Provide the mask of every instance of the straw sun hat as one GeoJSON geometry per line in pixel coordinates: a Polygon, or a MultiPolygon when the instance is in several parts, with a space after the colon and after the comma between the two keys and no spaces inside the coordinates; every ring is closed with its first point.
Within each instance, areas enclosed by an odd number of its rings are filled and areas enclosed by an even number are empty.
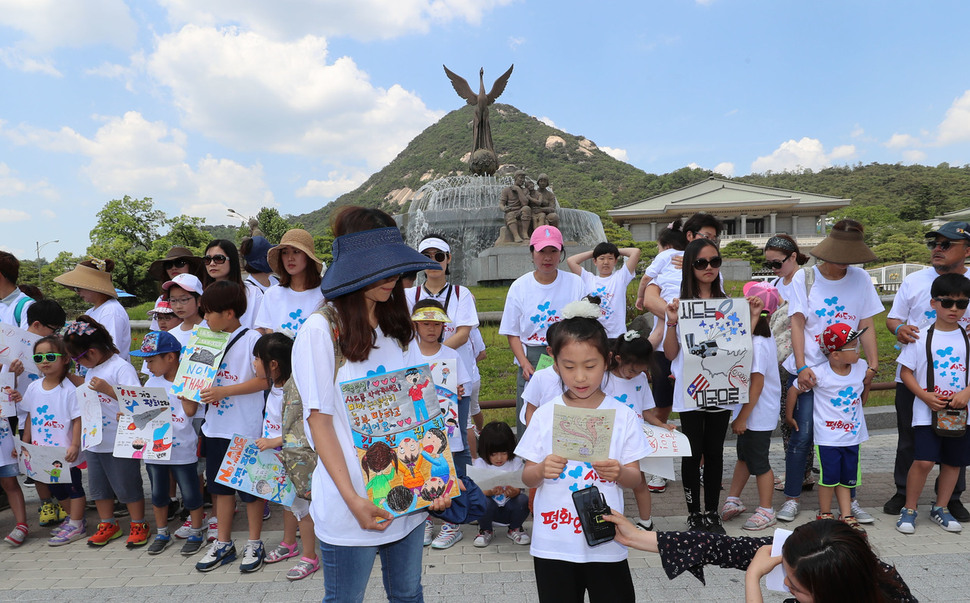
{"type": "Polygon", "coordinates": [[[859,264],[874,261],[878,258],[864,242],[863,233],[858,231],[831,230],[825,239],[811,250],[810,254],[823,261],[838,264],[859,264]]]}
{"type": "Polygon", "coordinates": [[[270,267],[275,274],[280,275],[285,272],[285,268],[280,260],[280,254],[283,247],[290,247],[300,250],[307,256],[309,260],[316,264],[318,274],[323,269],[323,261],[316,257],[314,247],[313,237],[308,231],[301,229],[291,229],[284,234],[279,245],[271,248],[267,253],[267,261],[270,267]]]}
{"type": "MultiPolygon", "coordinates": [[[[79,263],[70,271],[58,276],[53,279],[57,283],[68,287],[88,290],[103,294],[116,299],[118,296],[111,279],[111,275],[106,271],[97,268],[89,267],[79,263]]],[[[95,262],[101,262],[100,259],[95,262]]]]}

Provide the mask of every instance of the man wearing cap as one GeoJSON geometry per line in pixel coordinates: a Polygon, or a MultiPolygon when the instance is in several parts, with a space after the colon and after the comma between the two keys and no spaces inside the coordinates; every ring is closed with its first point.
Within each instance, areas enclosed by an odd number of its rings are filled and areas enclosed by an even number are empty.
{"type": "MultiPolygon", "coordinates": [[[[898,342],[903,345],[919,340],[922,334],[936,320],[935,311],[931,309],[931,284],[938,276],[949,273],[966,274],[965,260],[970,256],[970,224],[963,221],[953,221],[945,224],[937,230],[926,233],[926,243],[931,252],[931,267],[913,273],[903,279],[887,318],[887,327],[896,337],[898,342]]],[[[898,436],[894,470],[895,494],[884,504],[884,513],[898,516],[905,502],[907,476],[913,461],[914,449],[914,431],[912,426],[914,395],[901,381],[897,365],[895,404],[898,436]]],[[[958,481],[947,507],[951,515],[959,522],[970,521],[970,513],[959,499],[965,489],[965,468],[961,468],[958,481]]],[[[965,316],[958,321],[965,330],[970,326],[970,316],[965,316]]]]}
{"type": "Polygon", "coordinates": [[[19,278],[20,261],[13,255],[4,251],[0,251],[0,322],[17,326],[26,329],[26,310],[35,301],[18,289],[17,282],[19,278]]]}

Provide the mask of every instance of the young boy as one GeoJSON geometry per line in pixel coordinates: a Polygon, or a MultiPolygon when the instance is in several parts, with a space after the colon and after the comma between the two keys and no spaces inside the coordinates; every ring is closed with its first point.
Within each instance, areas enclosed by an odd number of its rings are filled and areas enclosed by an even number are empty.
{"type": "Polygon", "coordinates": [[[840,510],[840,520],[859,531],[865,532],[851,510],[851,490],[861,484],[859,453],[860,444],[869,438],[861,400],[868,363],[859,358],[859,338],[866,329],[854,331],[844,322],[827,326],[822,335],[822,347],[829,361],[814,368],[817,381],[814,390],[814,439],[821,468],[819,483],[819,519],[832,519],[832,499],[834,493],[840,510]]]}
{"type": "Polygon", "coordinates": [[[906,482],[906,500],[895,527],[903,534],[914,534],[918,500],[930,471],[936,463],[940,464],[936,499],[931,505],[930,517],[948,532],[960,532],[962,528],[945,506],[937,506],[937,501],[949,501],[958,478],[960,468],[968,464],[969,437],[940,437],[932,429],[933,411],[946,408],[965,409],[970,398],[970,390],[967,386],[968,354],[970,350],[967,334],[959,324],[970,302],[970,281],[962,274],[949,273],[936,277],[931,286],[931,307],[936,313],[935,323],[923,337],[904,347],[898,359],[901,380],[916,397],[913,403],[914,457],[906,482]],[[933,370],[928,371],[928,356],[933,359],[933,370]]]}
{"type": "Polygon", "coordinates": [[[178,326],[182,323],[182,319],[176,315],[169,301],[159,299],[156,302],[154,308],[147,313],[150,319],[156,320],[159,331],[163,331],[167,332],[178,326]]]}
{"type": "Polygon", "coordinates": [[[599,244],[591,251],[567,257],[567,264],[570,270],[581,278],[587,293],[600,298],[602,314],[600,320],[610,338],[615,338],[626,331],[626,290],[634,276],[641,252],[638,248],[628,248],[618,249],[614,243],[604,242],[599,244]],[[580,264],[592,257],[597,274],[595,275],[585,270],[580,264]],[[626,258],[625,265],[616,271],[617,262],[621,256],[626,258]]]}
{"type": "MultiPolygon", "coordinates": [[[[216,281],[203,292],[200,303],[209,330],[229,333],[229,342],[213,387],[201,391],[201,401],[206,405],[204,426],[207,488],[211,494],[217,522],[217,538],[196,566],[197,571],[207,572],[236,559],[236,550],[231,537],[236,490],[216,482],[218,471],[234,433],[255,439],[260,437],[262,432],[265,379],[257,379],[253,366],[253,349],[261,333],[241,326],[240,318],[246,311],[246,290],[232,281],[216,281]]],[[[246,505],[249,535],[240,569],[243,573],[256,571],[263,565],[265,555],[261,535],[264,500],[239,490],[238,495],[246,505]]],[[[199,404],[182,398],[182,403],[187,417],[195,416],[199,404]]]]}
{"type": "MultiPolygon", "coordinates": [[[[203,543],[203,515],[201,491],[196,472],[198,438],[178,399],[169,393],[172,433],[170,458],[166,460],[146,460],[146,467],[152,487],[152,500],[157,527],[157,534],[148,549],[148,555],[158,555],[173,542],[168,527],[171,493],[169,481],[171,472],[182,491],[184,505],[191,518],[191,532],[181,550],[182,555],[189,556],[199,551],[203,543]]],[[[152,376],[145,382],[145,387],[160,387],[169,392],[177,372],[182,345],[173,335],[164,331],[152,331],[146,334],[140,349],[131,351],[132,356],[146,358],[145,363],[152,376]]]]}

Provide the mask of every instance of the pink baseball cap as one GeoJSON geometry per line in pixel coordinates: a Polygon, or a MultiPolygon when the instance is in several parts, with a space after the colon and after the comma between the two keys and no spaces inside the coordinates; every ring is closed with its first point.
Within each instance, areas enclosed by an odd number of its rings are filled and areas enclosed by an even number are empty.
{"type": "Polygon", "coordinates": [[[745,284],[742,290],[745,297],[753,296],[761,299],[764,303],[764,311],[772,315],[779,305],[780,297],[778,290],[771,284],[761,281],[752,281],[745,284]]]}
{"type": "Polygon", "coordinates": [[[167,291],[173,286],[177,286],[187,291],[202,295],[203,289],[201,281],[194,275],[187,273],[177,274],[174,279],[166,282],[162,285],[162,289],[167,291]]]}
{"type": "Polygon", "coordinates": [[[537,251],[551,246],[559,250],[563,250],[563,238],[559,229],[553,226],[544,225],[536,228],[530,238],[530,246],[537,251]]]}

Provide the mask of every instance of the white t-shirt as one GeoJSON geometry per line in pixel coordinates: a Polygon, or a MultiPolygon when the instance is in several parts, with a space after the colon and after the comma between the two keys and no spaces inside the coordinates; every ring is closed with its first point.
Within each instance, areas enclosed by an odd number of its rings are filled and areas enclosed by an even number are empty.
{"type": "MultiPolygon", "coordinates": [[[[474,467],[492,469],[510,473],[521,472],[524,467],[524,463],[521,458],[515,457],[508,461],[503,466],[498,466],[487,463],[482,457],[473,459],[472,464],[474,467]]],[[[504,493],[489,497],[500,507],[504,507],[508,503],[509,499],[504,493]]]]}
{"type": "Polygon", "coordinates": [[[198,325],[196,325],[190,329],[186,330],[182,330],[181,325],[170,330],[169,333],[177,339],[182,346],[183,353],[187,344],[192,335],[196,331],[199,326],[205,326],[206,324],[204,320],[198,325]]]}
{"type": "Polygon", "coordinates": [[[601,277],[582,269],[580,276],[587,293],[598,296],[601,301],[600,306],[602,314],[598,320],[603,324],[609,338],[615,338],[626,331],[626,296],[627,288],[634,275],[625,265],[616,269],[613,274],[607,277],[601,277]]]}
{"type": "Polygon", "coordinates": [[[310,315],[322,305],[324,296],[318,287],[298,292],[280,285],[274,285],[266,290],[254,321],[255,328],[267,328],[294,338],[298,330],[310,315]]]}
{"type": "Polygon", "coordinates": [[[165,387],[169,392],[168,396],[171,409],[172,441],[170,458],[165,460],[150,460],[146,458],[145,462],[149,464],[168,465],[181,465],[194,464],[198,459],[198,437],[192,425],[192,421],[186,415],[181,402],[170,390],[172,383],[161,376],[152,375],[145,383],[145,387],[165,387]]]}
{"type": "MultiPolygon", "coordinates": [[[[443,334],[443,342],[454,335],[458,327],[467,326],[473,331],[477,330],[479,323],[478,315],[474,297],[467,288],[449,283],[442,290],[434,294],[430,293],[425,287],[413,287],[405,289],[404,295],[408,304],[409,312],[413,312],[413,308],[417,301],[424,299],[431,299],[437,301],[446,308],[446,313],[452,322],[444,323],[443,334]]],[[[475,360],[476,354],[472,345],[470,332],[468,341],[456,350],[465,366],[471,374],[472,367],[476,365],[475,360]]]]}
{"type": "MultiPolygon", "coordinates": [[[[94,377],[99,377],[112,386],[136,386],[140,387],[141,383],[133,366],[117,354],[112,354],[110,358],[93,368],[87,370],[85,377],[85,384],[81,387],[86,387],[94,377]]],[[[103,430],[101,443],[89,448],[90,451],[98,453],[113,453],[117,429],[117,415],[120,409],[118,401],[111,397],[94,392],[101,401],[102,422],[103,430]]]]}
{"type": "Polygon", "coordinates": [[[14,325],[26,330],[29,325],[27,318],[27,310],[35,301],[17,288],[9,297],[0,301],[0,323],[4,323],[14,325]],[[28,300],[23,302],[20,313],[16,312],[18,306],[22,300],[28,300]],[[20,320],[17,320],[18,316],[20,320]]]}
{"type": "MultiPolygon", "coordinates": [[[[330,329],[325,317],[314,313],[299,331],[293,347],[293,377],[304,404],[304,416],[309,417],[311,411],[316,410],[333,417],[333,425],[353,487],[359,495],[366,496],[360,462],[354,446],[352,433],[339,388],[339,383],[365,377],[368,373],[399,369],[406,366],[404,353],[397,341],[388,337],[377,327],[375,347],[371,349],[368,359],[363,362],[345,362],[334,377],[335,361],[330,329]]],[[[424,522],[428,513],[420,512],[397,518],[383,531],[364,531],[347,506],[322,462],[318,462],[312,477],[312,500],[310,504],[310,513],[314,521],[316,535],[321,541],[338,546],[373,546],[399,541],[424,522]]],[[[306,432],[312,446],[312,432],[306,425],[306,432]]]]}
{"type": "MultiPolygon", "coordinates": [[[[773,337],[766,337],[754,335],[753,342],[752,374],[757,373],[763,376],[764,384],[758,400],[749,400],[748,404],[756,403],[747,420],[747,429],[754,431],[773,431],[779,423],[781,384],[777,356],[777,348],[773,337]]],[[[734,407],[732,415],[732,421],[737,417],[743,405],[739,404],[734,407]]]]}
{"type": "Polygon", "coordinates": [[[522,395],[523,405],[521,412],[520,421],[525,425],[525,411],[528,404],[537,407],[554,399],[564,393],[566,389],[559,375],[551,365],[533,373],[532,377],[527,381],[522,395]]]}
{"type": "MultiPolygon", "coordinates": [[[[451,360],[456,371],[456,380],[453,384],[449,384],[457,394],[457,386],[464,386],[465,397],[470,396],[472,385],[471,376],[464,363],[458,356],[457,351],[442,344],[434,355],[425,356],[421,351],[417,342],[413,341],[410,345],[405,357],[406,366],[414,366],[427,363],[431,365],[440,360],[451,360]]],[[[453,417],[456,421],[454,425],[450,424],[446,417],[446,428],[449,447],[452,452],[459,452],[464,450],[464,443],[461,436],[461,430],[457,424],[457,416],[453,417]]]]}
{"type": "MultiPolygon", "coordinates": [[[[205,437],[231,439],[235,433],[250,438],[260,438],[262,431],[264,398],[262,390],[249,394],[226,397],[214,403],[205,405],[205,421],[202,426],[205,437]]],[[[256,377],[253,365],[253,349],[261,334],[252,328],[242,334],[223,358],[213,386],[238,385],[256,377]]],[[[231,343],[244,327],[241,327],[228,336],[231,343]]]]}
{"type": "Polygon", "coordinates": [[[523,345],[532,346],[545,346],[547,326],[561,320],[561,310],[568,303],[579,300],[583,294],[583,282],[577,275],[559,269],[556,280],[547,285],[542,285],[535,278],[532,271],[515,280],[508,291],[499,330],[500,335],[510,335],[519,337],[523,345]]]}
{"type": "Polygon", "coordinates": [[[257,288],[262,292],[265,293],[267,289],[275,285],[278,285],[280,281],[275,275],[271,274],[268,277],[270,284],[268,287],[263,285],[249,274],[243,282],[248,285],[251,285],[257,288]]]}
{"type": "MultiPolygon", "coordinates": [[[[966,345],[963,334],[958,329],[948,332],[934,330],[932,340],[932,356],[934,363],[934,391],[939,396],[949,398],[966,388],[966,376],[967,370],[966,345]]],[[[904,366],[912,370],[917,381],[924,389],[927,385],[926,330],[920,330],[923,338],[904,346],[897,360],[900,366],[904,366]]],[[[914,398],[912,426],[932,426],[932,411],[921,399],[914,398]]]]}
{"type": "Polygon", "coordinates": [[[646,375],[641,373],[630,379],[626,379],[615,374],[608,374],[604,380],[603,391],[608,396],[614,397],[629,406],[633,411],[642,416],[644,411],[651,409],[656,406],[646,375]]]}
{"type": "Polygon", "coordinates": [[[282,436],[282,416],[283,394],[283,388],[273,385],[266,400],[262,431],[262,437],[268,439],[278,438],[282,436]]]}
{"type": "Polygon", "coordinates": [[[91,308],[85,313],[106,328],[109,333],[123,360],[128,361],[131,344],[131,330],[129,317],[123,306],[115,298],[111,298],[96,308],[91,308]]]}
{"type": "Polygon", "coordinates": [[[650,284],[658,286],[661,290],[661,297],[668,303],[674,299],[680,297],[681,285],[683,274],[682,268],[676,267],[673,263],[673,258],[678,257],[683,257],[684,251],[669,250],[674,252],[668,256],[668,262],[663,268],[659,275],[650,284]]]}
{"type": "MultiPolygon", "coordinates": [[[[813,369],[820,364],[828,364],[820,345],[821,334],[828,325],[845,322],[851,329],[857,329],[861,320],[872,317],[883,311],[883,306],[867,272],[856,266],[849,266],[845,276],[838,280],[825,279],[817,267],[812,268],[816,276],[807,300],[805,296],[805,271],[798,271],[791,282],[788,315],[800,313],[805,317],[805,364],[813,369]]],[[[797,374],[793,352],[784,362],[784,367],[790,374],[797,374]]]]}
{"type": "Polygon", "coordinates": [[[477,358],[482,351],[486,350],[486,346],[484,340],[478,327],[473,327],[469,336],[469,341],[471,345],[473,357],[473,361],[468,368],[471,370],[473,382],[479,382],[481,378],[480,372],[477,363],[477,358]]]}
{"type": "MultiPolygon", "coordinates": [[[[544,479],[536,491],[531,553],[535,557],[581,563],[588,562],[615,562],[627,559],[627,549],[614,540],[591,548],[586,542],[572,497],[572,492],[594,484],[605,497],[607,504],[613,509],[623,513],[623,489],[615,482],[604,481],[597,475],[591,464],[570,460],[561,476],[555,479],[544,479]]],[[[642,419],[620,401],[607,396],[600,405],[600,409],[616,409],[610,445],[610,457],[622,465],[642,459],[652,453],[642,427],[642,419]]],[[[552,451],[554,406],[564,404],[561,396],[536,410],[515,451],[516,455],[534,463],[541,463],[552,451]]]]}
{"type": "MultiPolygon", "coordinates": [[[[33,382],[41,379],[43,377],[29,373],[25,370],[20,375],[15,377],[15,389],[24,397],[29,386],[33,382]]],[[[26,411],[23,403],[16,404],[17,410],[18,425],[23,425],[26,417],[26,411]]],[[[0,365],[0,376],[10,372],[9,365],[0,365]]]]}
{"type": "Polygon", "coordinates": [[[679,251],[673,248],[669,248],[659,252],[653,259],[648,267],[644,270],[644,275],[654,280],[671,264],[673,257],[678,255],[682,256],[685,251],[679,251]]]}
{"type": "Polygon", "coordinates": [[[256,316],[258,315],[262,301],[263,295],[261,288],[249,282],[243,282],[246,292],[247,304],[247,308],[243,315],[239,319],[242,327],[253,328],[256,316]]]}
{"type": "MultiPolygon", "coordinates": [[[[76,395],[76,387],[66,378],[52,390],[44,390],[42,379],[30,383],[21,405],[25,411],[30,414],[31,445],[66,447],[71,445],[73,437],[71,426],[73,419],[81,417],[80,405],[76,395]]],[[[7,420],[0,420],[0,423],[7,424],[7,420]]]]}
{"type": "Polygon", "coordinates": [[[814,439],[817,446],[848,446],[858,444],[868,439],[868,434],[861,399],[868,364],[863,358],[851,366],[850,374],[844,376],[834,373],[827,362],[814,368],[817,381],[814,391],[814,439]]]}

